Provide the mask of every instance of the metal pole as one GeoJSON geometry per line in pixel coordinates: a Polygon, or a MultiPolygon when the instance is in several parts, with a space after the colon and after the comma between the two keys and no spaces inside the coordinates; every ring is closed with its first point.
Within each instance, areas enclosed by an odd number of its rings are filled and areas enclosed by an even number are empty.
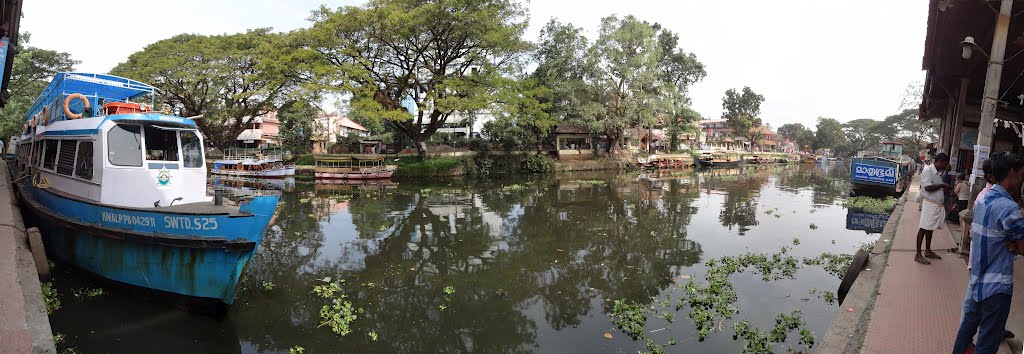
{"type": "MultiPolygon", "coordinates": [[[[1012,13],[1013,0],[1001,0],[1000,9],[994,30],[992,47],[990,55],[981,107],[981,114],[977,145],[991,147],[993,142],[994,120],[996,116],[999,93],[1009,25],[1012,13]]],[[[975,176],[974,186],[969,201],[969,206],[966,212],[962,214],[963,222],[971,223],[973,219],[974,200],[985,184],[984,176],[975,176]]],[[[963,238],[960,247],[961,253],[967,249],[963,238]]]]}

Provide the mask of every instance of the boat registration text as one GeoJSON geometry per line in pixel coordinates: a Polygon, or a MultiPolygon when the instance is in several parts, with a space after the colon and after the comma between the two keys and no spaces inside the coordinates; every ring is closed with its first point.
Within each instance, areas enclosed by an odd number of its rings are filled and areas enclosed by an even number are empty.
{"type": "MultiPolygon", "coordinates": [[[[219,225],[216,218],[208,217],[163,216],[163,227],[175,229],[198,230],[217,230],[219,225]]],[[[131,215],[107,212],[102,212],[101,218],[104,222],[143,227],[153,227],[157,226],[157,220],[155,217],[131,215]]]]}

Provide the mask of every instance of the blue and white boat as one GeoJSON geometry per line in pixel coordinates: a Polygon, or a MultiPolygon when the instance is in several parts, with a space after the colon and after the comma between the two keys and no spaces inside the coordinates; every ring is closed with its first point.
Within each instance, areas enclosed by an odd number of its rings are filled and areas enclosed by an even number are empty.
{"type": "Polygon", "coordinates": [[[222,202],[222,198],[206,195],[207,168],[204,151],[204,140],[193,120],[151,111],[155,89],[150,85],[110,75],[77,73],[61,73],[56,76],[27,113],[12,168],[23,204],[36,216],[49,256],[114,281],[174,294],[231,304],[235,299],[237,284],[272,219],[279,196],[256,196],[233,203],[222,202]]]}

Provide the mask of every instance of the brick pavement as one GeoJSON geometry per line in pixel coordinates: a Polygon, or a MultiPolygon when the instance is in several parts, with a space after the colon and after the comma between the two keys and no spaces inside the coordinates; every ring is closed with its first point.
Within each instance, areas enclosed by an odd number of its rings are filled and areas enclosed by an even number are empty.
{"type": "MultiPolygon", "coordinates": [[[[894,237],[887,265],[882,276],[881,282],[861,349],[861,353],[950,353],[959,323],[968,277],[965,260],[948,250],[956,247],[952,229],[959,229],[958,225],[947,224],[934,233],[932,249],[944,258],[932,261],[931,265],[918,264],[913,260],[920,213],[918,203],[908,197],[894,237]]],[[[1024,300],[1020,291],[1016,291],[1010,320],[1007,327],[1016,333],[1024,335],[1024,300]]],[[[1024,262],[1018,262],[1015,277],[1024,282],[1024,262]]],[[[1012,353],[1005,342],[999,353],[1012,353]]],[[[917,191],[916,183],[909,191],[912,197],[917,191]]]]}

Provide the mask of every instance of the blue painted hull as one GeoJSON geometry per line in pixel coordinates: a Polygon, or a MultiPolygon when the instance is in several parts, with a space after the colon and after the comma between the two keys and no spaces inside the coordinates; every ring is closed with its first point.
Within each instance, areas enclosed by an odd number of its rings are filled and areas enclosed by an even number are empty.
{"type": "Polygon", "coordinates": [[[28,208],[38,216],[48,255],[108,279],[128,284],[191,297],[214,299],[229,305],[234,302],[238,282],[254,253],[273,215],[279,196],[256,197],[233,213],[216,213],[163,212],[158,209],[128,209],[97,204],[34,187],[29,181],[19,185],[19,191],[28,208]]]}

